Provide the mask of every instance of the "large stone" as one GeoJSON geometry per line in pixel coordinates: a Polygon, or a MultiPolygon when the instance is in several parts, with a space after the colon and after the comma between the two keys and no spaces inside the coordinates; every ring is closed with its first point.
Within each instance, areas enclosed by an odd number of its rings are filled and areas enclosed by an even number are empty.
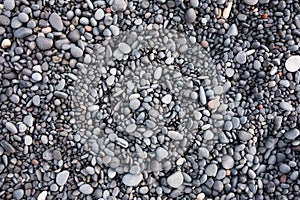
{"type": "Polygon", "coordinates": [[[183,184],[184,178],[182,172],[178,171],[168,177],[167,180],[168,185],[172,187],[173,188],[178,188],[183,184]]]}

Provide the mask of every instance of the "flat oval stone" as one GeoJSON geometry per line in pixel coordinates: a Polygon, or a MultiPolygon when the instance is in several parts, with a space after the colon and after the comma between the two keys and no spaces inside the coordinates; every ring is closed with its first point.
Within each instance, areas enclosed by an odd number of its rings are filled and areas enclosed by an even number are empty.
{"type": "Polygon", "coordinates": [[[173,188],[179,188],[183,183],[184,178],[183,175],[180,171],[178,171],[168,177],[167,180],[168,185],[172,187],[173,188]]]}
{"type": "Polygon", "coordinates": [[[80,192],[86,195],[92,194],[94,190],[91,185],[87,184],[84,184],[80,186],[79,189],[80,192]]]}
{"type": "Polygon", "coordinates": [[[285,69],[286,67],[287,71],[291,72],[295,72],[299,70],[300,68],[300,56],[292,56],[288,58],[285,64],[285,69]]]}
{"type": "Polygon", "coordinates": [[[124,54],[129,54],[131,52],[131,48],[128,44],[124,43],[120,43],[118,46],[119,50],[124,54]]]}
{"type": "Polygon", "coordinates": [[[37,47],[41,50],[48,50],[52,48],[53,44],[53,40],[49,38],[40,37],[39,36],[36,40],[37,47]]]}
{"type": "Polygon", "coordinates": [[[290,130],[285,133],[284,135],[287,139],[292,140],[296,139],[296,137],[298,137],[300,133],[299,134],[299,130],[295,128],[295,129],[290,130]]]}
{"type": "Polygon", "coordinates": [[[62,31],[64,26],[61,18],[57,13],[52,13],[49,18],[49,22],[53,28],[57,30],[58,31],[62,31]]]}
{"type": "Polygon", "coordinates": [[[168,135],[171,139],[176,140],[182,140],[183,139],[183,135],[180,133],[176,131],[168,131],[168,135]]]}
{"type": "Polygon", "coordinates": [[[196,13],[194,9],[193,8],[189,8],[186,13],[185,16],[187,22],[192,23],[196,20],[196,13]]]}
{"type": "Polygon", "coordinates": [[[16,127],[13,123],[9,122],[8,121],[5,125],[6,129],[10,131],[12,133],[17,133],[18,132],[16,127]]]}
{"type": "Polygon", "coordinates": [[[135,124],[130,124],[125,128],[127,129],[125,129],[127,133],[131,133],[135,131],[137,127],[135,124]]]}
{"type": "Polygon", "coordinates": [[[143,175],[141,174],[135,175],[131,174],[127,174],[123,176],[122,181],[126,186],[131,186],[129,187],[137,186],[142,180],[143,179],[143,175]]]}

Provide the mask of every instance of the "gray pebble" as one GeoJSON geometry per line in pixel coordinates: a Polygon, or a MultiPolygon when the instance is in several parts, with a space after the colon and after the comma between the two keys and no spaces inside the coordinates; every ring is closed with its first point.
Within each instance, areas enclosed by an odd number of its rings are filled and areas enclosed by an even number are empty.
{"type": "Polygon", "coordinates": [[[27,14],[23,12],[19,14],[18,17],[19,21],[23,23],[25,23],[29,21],[29,17],[28,14],[27,14]]]}
{"type": "Polygon", "coordinates": [[[53,40],[49,38],[40,37],[39,36],[36,40],[37,47],[41,50],[48,50],[52,48],[53,44],[53,40]]]}
{"type": "Polygon", "coordinates": [[[189,23],[193,23],[196,19],[196,13],[194,9],[193,8],[189,8],[186,13],[185,16],[186,21],[189,23]]]}
{"type": "Polygon", "coordinates": [[[124,54],[129,54],[131,52],[131,48],[128,44],[124,43],[119,43],[118,47],[120,51],[124,54]]]}
{"type": "Polygon", "coordinates": [[[55,96],[59,98],[67,99],[68,98],[68,94],[64,92],[56,91],[54,92],[54,96],[55,96]]]}
{"type": "Polygon", "coordinates": [[[61,186],[65,185],[68,179],[70,173],[68,172],[70,171],[65,170],[63,171],[58,173],[56,177],[56,183],[60,186],[61,186]]]}
{"type": "Polygon", "coordinates": [[[224,155],[221,160],[223,168],[226,169],[231,169],[234,165],[234,160],[231,156],[227,155],[224,155]]]}
{"type": "Polygon", "coordinates": [[[71,49],[71,55],[76,58],[79,58],[83,56],[83,50],[78,47],[74,46],[72,46],[71,49]]]}
{"type": "Polygon", "coordinates": [[[32,127],[33,125],[34,117],[33,119],[32,115],[26,115],[23,120],[23,123],[29,127],[32,127]]]}
{"type": "Polygon", "coordinates": [[[76,42],[80,40],[80,34],[78,30],[76,29],[70,32],[69,33],[67,36],[70,41],[75,43],[76,42]]]}
{"type": "Polygon", "coordinates": [[[178,188],[183,184],[184,178],[182,172],[178,171],[174,173],[167,178],[167,181],[168,185],[172,187],[173,188],[178,188]]]}
{"type": "Polygon", "coordinates": [[[128,2],[126,1],[128,0],[114,0],[112,6],[113,10],[118,11],[116,12],[121,12],[126,10],[128,2]]]}
{"type": "Polygon", "coordinates": [[[80,186],[79,189],[80,192],[86,195],[88,195],[92,194],[94,190],[92,186],[88,184],[84,184],[80,186]]]}
{"type": "Polygon", "coordinates": [[[23,27],[19,28],[14,32],[14,37],[18,39],[21,39],[31,35],[32,33],[32,29],[23,27]]]}
{"type": "Polygon", "coordinates": [[[206,167],[205,172],[205,173],[208,177],[209,176],[215,177],[217,173],[218,169],[217,165],[215,164],[210,164],[206,167]]]}
{"type": "Polygon", "coordinates": [[[291,169],[289,165],[283,163],[279,165],[279,168],[280,172],[285,173],[285,174],[290,172],[291,169]]]}
{"type": "Polygon", "coordinates": [[[238,63],[241,64],[245,64],[246,62],[247,56],[246,58],[246,53],[244,51],[240,51],[236,56],[235,58],[238,63]]]}
{"type": "Polygon", "coordinates": [[[244,0],[245,3],[251,6],[253,6],[257,4],[258,2],[258,0],[244,0]]]}
{"type": "Polygon", "coordinates": [[[290,103],[286,102],[280,102],[279,107],[284,110],[289,111],[294,111],[295,109],[294,108],[290,103]]]}
{"type": "Polygon", "coordinates": [[[238,136],[240,140],[245,141],[250,141],[248,140],[252,139],[253,135],[252,134],[245,131],[239,131],[238,136]]]}
{"type": "Polygon", "coordinates": [[[15,148],[9,143],[7,141],[3,140],[1,142],[0,140],[0,144],[3,148],[5,152],[9,154],[14,153],[16,152],[15,148]]]}
{"type": "Polygon", "coordinates": [[[95,13],[95,15],[94,15],[96,20],[100,20],[104,18],[105,14],[103,10],[100,8],[99,7],[95,13]]]}
{"type": "Polygon", "coordinates": [[[57,13],[52,13],[49,18],[49,22],[54,29],[58,31],[62,31],[64,26],[61,18],[57,13]]]}
{"type": "Polygon", "coordinates": [[[295,128],[295,129],[290,130],[286,132],[285,133],[284,135],[287,139],[292,140],[296,139],[299,135],[300,134],[298,129],[295,128]]]}
{"type": "Polygon", "coordinates": [[[134,99],[130,100],[129,106],[132,110],[136,110],[140,107],[141,103],[138,99],[134,99]]]}
{"type": "Polygon", "coordinates": [[[238,34],[238,29],[236,24],[232,24],[228,30],[227,34],[230,36],[237,36],[238,34]]]}
{"type": "Polygon", "coordinates": [[[15,0],[4,0],[4,8],[7,10],[13,10],[15,7],[15,0]]]}
{"type": "Polygon", "coordinates": [[[34,82],[37,82],[42,80],[42,75],[40,73],[36,72],[34,73],[33,73],[31,77],[34,82]]]}
{"type": "Polygon", "coordinates": [[[13,194],[13,198],[17,200],[19,200],[23,198],[24,194],[24,190],[22,189],[18,189],[14,191],[13,194]]]}
{"type": "Polygon", "coordinates": [[[9,122],[8,121],[5,125],[6,129],[12,133],[17,133],[18,131],[16,127],[13,123],[9,122]]]}
{"type": "Polygon", "coordinates": [[[136,186],[142,181],[143,177],[143,175],[141,174],[134,175],[132,174],[127,174],[123,176],[122,181],[126,186],[136,186]]]}
{"type": "Polygon", "coordinates": [[[180,133],[176,131],[168,131],[168,135],[171,139],[176,140],[182,140],[183,139],[183,135],[180,133]]]}

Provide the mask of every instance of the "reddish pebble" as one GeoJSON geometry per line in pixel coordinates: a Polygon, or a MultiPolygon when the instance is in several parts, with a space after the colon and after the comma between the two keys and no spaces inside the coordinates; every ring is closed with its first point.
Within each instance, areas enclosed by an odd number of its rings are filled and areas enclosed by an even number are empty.
{"type": "Polygon", "coordinates": [[[268,14],[266,13],[262,15],[262,19],[267,19],[268,18],[268,14]]]}
{"type": "Polygon", "coordinates": [[[32,161],[33,166],[34,165],[38,165],[39,164],[38,160],[34,159],[32,161]]]}
{"type": "Polygon", "coordinates": [[[278,73],[279,78],[280,77],[282,76],[282,72],[280,70],[278,73]]]}
{"type": "Polygon", "coordinates": [[[206,41],[205,40],[201,41],[201,43],[202,47],[207,48],[209,45],[210,44],[206,41]]]}
{"type": "Polygon", "coordinates": [[[263,109],[263,105],[259,104],[258,107],[259,109],[263,109]]]}
{"type": "Polygon", "coordinates": [[[92,27],[90,26],[85,26],[85,30],[88,32],[91,32],[92,31],[92,27]]]}
{"type": "Polygon", "coordinates": [[[286,176],[284,175],[283,174],[280,178],[280,182],[282,183],[286,181],[286,176]]]}
{"type": "Polygon", "coordinates": [[[105,13],[111,13],[111,8],[109,7],[107,7],[105,11],[107,12],[105,13]]]}

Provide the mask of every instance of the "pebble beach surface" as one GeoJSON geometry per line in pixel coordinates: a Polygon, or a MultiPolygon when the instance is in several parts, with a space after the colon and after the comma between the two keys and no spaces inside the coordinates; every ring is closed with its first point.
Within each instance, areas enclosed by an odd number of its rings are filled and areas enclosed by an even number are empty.
{"type": "Polygon", "coordinates": [[[106,200],[131,199],[262,199],[299,199],[300,193],[299,169],[300,163],[300,117],[300,3],[292,0],[138,0],[83,0],[46,0],[0,0],[0,185],[0,199],[102,199],[106,200]]]}

